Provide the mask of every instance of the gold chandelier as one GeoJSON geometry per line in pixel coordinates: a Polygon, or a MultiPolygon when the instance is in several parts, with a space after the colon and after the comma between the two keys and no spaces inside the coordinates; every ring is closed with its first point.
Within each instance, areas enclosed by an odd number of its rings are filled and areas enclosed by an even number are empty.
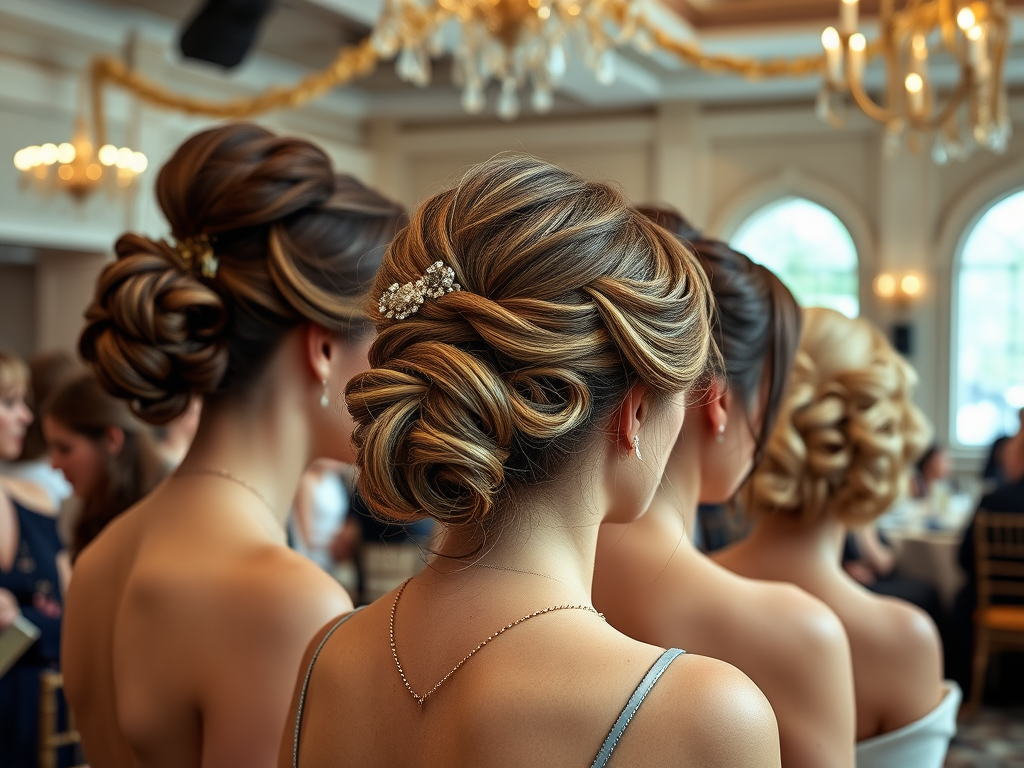
{"type": "Polygon", "coordinates": [[[1004,75],[1009,29],[1004,0],[909,0],[898,10],[892,0],[881,0],[878,39],[870,44],[858,28],[858,0],[840,0],[840,28],[829,26],[821,35],[826,58],[826,77],[818,102],[818,115],[835,126],[842,123],[850,101],[868,117],[885,125],[887,151],[895,149],[905,136],[912,149],[920,149],[926,136],[935,135],[931,151],[935,163],[944,164],[951,159],[964,159],[978,146],[1000,154],[1006,150],[1011,132],[1004,75]],[[884,99],[879,104],[864,89],[864,68],[869,53],[882,57],[885,66],[884,99]],[[932,83],[928,67],[934,59],[945,60],[958,70],[958,82],[943,100],[932,83]]]}
{"type": "Polygon", "coordinates": [[[65,191],[78,201],[83,200],[97,190],[104,187],[111,191],[128,188],[149,165],[145,154],[130,149],[107,144],[95,150],[84,118],[79,117],[71,140],[60,144],[46,143],[24,147],[14,155],[14,165],[21,173],[23,183],[35,187],[39,192],[65,191]]]}
{"type": "Polygon", "coordinates": [[[444,53],[446,40],[454,38],[452,77],[456,86],[462,88],[462,105],[468,113],[479,113],[485,108],[487,84],[495,81],[500,88],[496,113],[504,120],[513,120],[520,112],[520,92],[529,88],[533,110],[542,114],[552,108],[555,90],[565,74],[570,49],[576,50],[601,84],[611,84],[615,78],[615,48],[629,41],[648,51],[654,45],[649,34],[640,24],[639,0],[386,0],[384,10],[370,40],[381,58],[396,56],[396,72],[401,78],[421,88],[429,84],[431,75],[430,59],[444,53]]]}

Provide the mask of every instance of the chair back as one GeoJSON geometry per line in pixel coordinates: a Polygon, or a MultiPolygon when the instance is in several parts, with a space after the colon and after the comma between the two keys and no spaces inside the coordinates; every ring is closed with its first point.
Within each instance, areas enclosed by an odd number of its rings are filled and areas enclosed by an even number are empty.
{"type": "Polygon", "coordinates": [[[991,606],[993,597],[1018,597],[1018,602],[1024,601],[1024,513],[997,513],[978,511],[975,524],[975,547],[978,588],[978,607],[982,609],[991,606]]]}
{"type": "MultiPolygon", "coordinates": [[[[39,734],[39,749],[38,764],[40,768],[57,768],[60,748],[80,743],[80,737],[72,719],[70,709],[67,711],[68,723],[67,730],[60,730],[60,703],[63,687],[63,678],[61,673],[55,670],[44,670],[40,677],[39,734]]],[[[77,768],[88,768],[86,765],[77,768]]]]}

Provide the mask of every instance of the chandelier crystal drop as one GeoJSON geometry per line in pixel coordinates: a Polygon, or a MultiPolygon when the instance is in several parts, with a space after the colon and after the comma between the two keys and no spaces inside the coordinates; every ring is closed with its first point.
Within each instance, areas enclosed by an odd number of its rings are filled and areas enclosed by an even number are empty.
{"type": "Polygon", "coordinates": [[[885,127],[884,149],[891,154],[905,141],[914,149],[920,148],[924,137],[935,135],[931,147],[933,161],[939,164],[965,159],[979,146],[999,155],[1005,152],[1011,135],[1004,70],[1009,40],[1009,25],[1003,0],[909,0],[898,10],[892,0],[882,0],[878,36],[871,44],[858,29],[859,0],[840,0],[839,25],[825,29],[821,37],[826,59],[825,80],[818,101],[818,116],[834,125],[841,125],[851,104],[885,127]],[[865,62],[872,54],[881,57],[885,65],[884,100],[878,104],[864,89],[865,62]],[[947,96],[940,95],[930,80],[930,63],[938,56],[952,62],[958,73],[957,83],[947,96]]]}
{"type": "Polygon", "coordinates": [[[452,79],[462,92],[462,105],[467,113],[476,114],[486,109],[488,84],[498,84],[497,113],[504,120],[514,120],[521,112],[521,94],[528,88],[533,111],[547,113],[553,105],[555,90],[566,74],[569,52],[575,48],[601,84],[611,84],[615,78],[615,48],[634,38],[639,14],[638,0],[447,0],[386,0],[384,12],[372,34],[373,47],[384,58],[395,57],[398,77],[423,88],[431,81],[431,59],[446,53],[448,40],[454,41],[452,79]]]}

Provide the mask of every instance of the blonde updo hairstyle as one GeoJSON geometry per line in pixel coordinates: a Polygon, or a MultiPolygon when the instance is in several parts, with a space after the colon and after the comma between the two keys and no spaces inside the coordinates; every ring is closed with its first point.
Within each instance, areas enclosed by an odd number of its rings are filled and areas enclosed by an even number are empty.
{"type": "Polygon", "coordinates": [[[100,276],[79,345],[82,356],[91,363],[102,385],[112,394],[128,400],[134,412],[149,423],[164,424],[180,416],[196,394],[212,405],[225,396],[239,396],[260,373],[290,329],[311,321],[339,334],[360,334],[368,325],[363,309],[366,293],[386,246],[404,220],[404,210],[347,175],[336,175],[325,152],[306,140],[278,136],[256,125],[235,123],[204,131],[188,139],[162,168],[157,181],[157,198],[177,243],[208,243],[218,264],[215,275],[205,274],[198,264],[188,262],[174,244],[127,233],[115,244],[116,259],[100,276]]]}
{"type": "Polygon", "coordinates": [[[643,382],[660,399],[689,389],[705,373],[714,352],[710,331],[711,297],[706,277],[695,259],[674,236],[633,210],[618,190],[542,161],[525,156],[501,156],[469,170],[457,187],[439,193],[422,204],[388,250],[373,289],[376,298],[391,285],[413,282],[438,260],[451,267],[462,290],[425,301],[416,313],[402,320],[377,315],[378,336],[370,352],[371,370],[354,377],[346,391],[358,454],[360,491],[372,511],[385,519],[409,522],[428,517],[449,525],[480,525],[487,532],[495,522],[494,508],[523,489],[554,479],[597,436],[634,383],[643,382]]]}
{"type": "Polygon", "coordinates": [[[811,522],[830,512],[853,528],[873,521],[906,491],[910,468],[928,446],[931,431],[923,415],[910,399],[918,377],[910,365],[897,354],[877,327],[861,319],[852,319],[827,308],[804,309],[803,331],[788,391],[764,458],[743,491],[744,508],[751,514],[787,514],[811,522]]]}

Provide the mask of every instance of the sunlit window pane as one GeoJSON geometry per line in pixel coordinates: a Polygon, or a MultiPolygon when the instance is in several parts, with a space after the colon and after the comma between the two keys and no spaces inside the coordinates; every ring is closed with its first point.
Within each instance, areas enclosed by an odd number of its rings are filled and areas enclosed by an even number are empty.
{"type": "Polygon", "coordinates": [[[788,197],[772,203],[754,212],[737,230],[731,241],[732,247],[772,270],[792,292],[801,305],[830,307],[853,318],[859,314],[857,251],[851,236],[841,221],[829,210],[804,198],[788,197]]]}
{"type": "Polygon", "coordinates": [[[955,391],[955,429],[957,442],[964,445],[988,445],[1001,435],[1014,433],[1018,424],[1017,411],[1024,406],[1024,245],[1024,193],[1017,193],[996,204],[983,215],[965,241],[957,281],[957,307],[955,391]]]}

